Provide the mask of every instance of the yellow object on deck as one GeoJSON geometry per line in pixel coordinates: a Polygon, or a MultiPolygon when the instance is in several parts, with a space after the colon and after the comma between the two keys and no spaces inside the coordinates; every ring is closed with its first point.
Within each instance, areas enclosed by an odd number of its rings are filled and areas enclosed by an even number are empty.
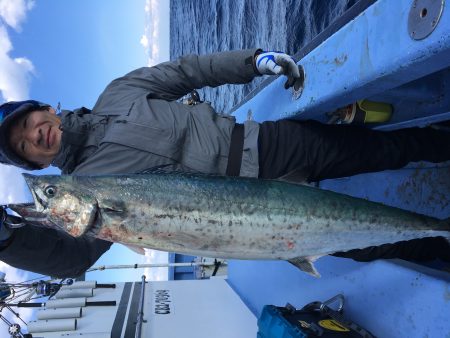
{"type": "Polygon", "coordinates": [[[361,124],[370,123],[380,123],[389,121],[392,115],[393,109],[392,105],[387,103],[379,102],[372,101],[364,99],[356,102],[338,110],[337,113],[343,123],[361,124]]]}

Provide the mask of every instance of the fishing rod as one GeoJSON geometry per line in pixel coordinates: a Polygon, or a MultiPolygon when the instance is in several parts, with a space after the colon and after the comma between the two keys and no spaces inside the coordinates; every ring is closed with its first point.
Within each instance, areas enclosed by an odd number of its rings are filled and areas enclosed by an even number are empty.
{"type": "Polygon", "coordinates": [[[171,267],[193,267],[197,266],[204,267],[214,267],[218,265],[227,265],[226,261],[221,261],[216,259],[212,262],[197,262],[173,263],[154,263],[140,264],[118,265],[105,265],[93,267],[87,270],[86,272],[98,271],[102,271],[108,269],[127,269],[148,268],[171,267]]]}

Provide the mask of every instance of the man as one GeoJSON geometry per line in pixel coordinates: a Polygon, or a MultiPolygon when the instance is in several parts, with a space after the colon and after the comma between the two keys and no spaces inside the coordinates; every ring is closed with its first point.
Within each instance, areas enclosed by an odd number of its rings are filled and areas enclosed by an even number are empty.
{"type": "Polygon", "coordinates": [[[37,227],[30,224],[25,224],[22,226],[11,230],[5,223],[11,224],[20,225],[21,220],[15,216],[4,213],[0,221],[0,260],[18,268],[50,276],[63,277],[76,277],[81,275],[98,260],[101,255],[109,249],[112,243],[85,236],[75,238],[64,232],[51,228],[37,227]]]}
{"type": "Polygon", "coordinates": [[[60,168],[64,174],[88,175],[101,174],[140,173],[155,167],[162,167],[166,170],[191,171],[224,175],[274,178],[300,171],[306,180],[312,181],[401,167],[412,161],[424,160],[438,162],[450,159],[450,146],[450,134],[430,129],[412,129],[386,133],[349,126],[323,125],[317,122],[288,120],[259,123],[247,120],[243,125],[237,124],[232,116],[218,114],[207,102],[189,106],[175,101],[195,89],[207,86],[215,87],[227,83],[238,84],[247,83],[257,76],[283,74],[288,77],[286,87],[291,86],[300,75],[298,67],[287,54],[254,50],[225,52],[202,56],[192,55],[151,67],[141,68],[111,82],[100,96],[92,111],[84,108],[73,111],[63,111],[59,118],[50,106],[36,101],[14,102],[2,104],[3,121],[0,127],[0,148],[3,162],[30,170],[44,168],[51,164],[60,168]]]}

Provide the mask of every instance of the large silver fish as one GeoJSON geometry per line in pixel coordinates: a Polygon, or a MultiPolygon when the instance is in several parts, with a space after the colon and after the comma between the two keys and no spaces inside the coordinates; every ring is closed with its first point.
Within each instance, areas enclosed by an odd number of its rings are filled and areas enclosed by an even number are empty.
{"type": "Polygon", "coordinates": [[[163,173],[152,173],[137,175],[95,176],[35,176],[23,174],[34,198],[35,210],[30,214],[23,205],[13,209],[24,216],[44,214],[48,223],[52,223],[75,236],[87,234],[103,239],[128,245],[201,256],[238,259],[276,259],[287,260],[310,274],[319,275],[312,263],[318,257],[336,252],[429,236],[449,236],[450,227],[449,222],[345,195],[306,186],[273,180],[163,173]]]}

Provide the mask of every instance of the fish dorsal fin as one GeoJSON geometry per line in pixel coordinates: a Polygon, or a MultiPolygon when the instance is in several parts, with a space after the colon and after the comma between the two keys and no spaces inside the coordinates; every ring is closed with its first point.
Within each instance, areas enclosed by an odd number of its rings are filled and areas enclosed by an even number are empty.
{"type": "Polygon", "coordinates": [[[282,176],[275,179],[275,180],[289,183],[294,184],[306,186],[311,186],[315,187],[317,186],[317,182],[310,182],[308,179],[309,175],[308,171],[307,171],[303,169],[295,169],[282,176]]]}
{"type": "Polygon", "coordinates": [[[282,176],[277,178],[277,180],[293,183],[303,184],[307,184],[308,182],[308,173],[304,170],[299,169],[295,169],[282,176]]]}
{"type": "MultiPolygon", "coordinates": [[[[215,173],[204,173],[196,171],[192,171],[172,170],[173,166],[172,164],[168,164],[164,165],[161,165],[149,168],[141,172],[137,173],[137,175],[148,174],[162,174],[186,176],[194,177],[217,177],[224,177],[231,178],[228,176],[222,175],[215,173]]],[[[309,186],[313,185],[307,181],[308,175],[306,170],[299,169],[295,169],[284,175],[280,177],[273,179],[268,179],[270,180],[279,181],[296,184],[309,186]]],[[[239,179],[241,177],[231,177],[235,179],[239,179]]]]}
{"type": "Polygon", "coordinates": [[[320,273],[317,271],[313,263],[319,258],[322,256],[310,256],[308,257],[298,257],[288,260],[289,262],[301,270],[313,276],[318,278],[321,277],[320,273]]]}
{"type": "MultiPolygon", "coordinates": [[[[205,173],[194,171],[170,170],[174,166],[171,164],[167,164],[149,168],[143,171],[136,174],[137,175],[152,174],[163,175],[180,176],[194,178],[221,178],[230,180],[249,179],[249,177],[231,176],[227,176],[222,174],[214,173],[205,173]]],[[[316,183],[312,183],[308,182],[307,178],[308,176],[305,170],[296,169],[278,178],[270,179],[263,179],[266,181],[279,181],[287,183],[300,185],[307,186],[316,186],[316,183]]],[[[255,177],[250,179],[256,179],[255,177]]]]}
{"type": "Polygon", "coordinates": [[[222,175],[215,173],[204,173],[196,171],[171,170],[172,165],[162,165],[160,166],[152,167],[136,174],[137,175],[154,174],[163,175],[178,176],[196,178],[231,178],[228,176],[222,175]]]}

